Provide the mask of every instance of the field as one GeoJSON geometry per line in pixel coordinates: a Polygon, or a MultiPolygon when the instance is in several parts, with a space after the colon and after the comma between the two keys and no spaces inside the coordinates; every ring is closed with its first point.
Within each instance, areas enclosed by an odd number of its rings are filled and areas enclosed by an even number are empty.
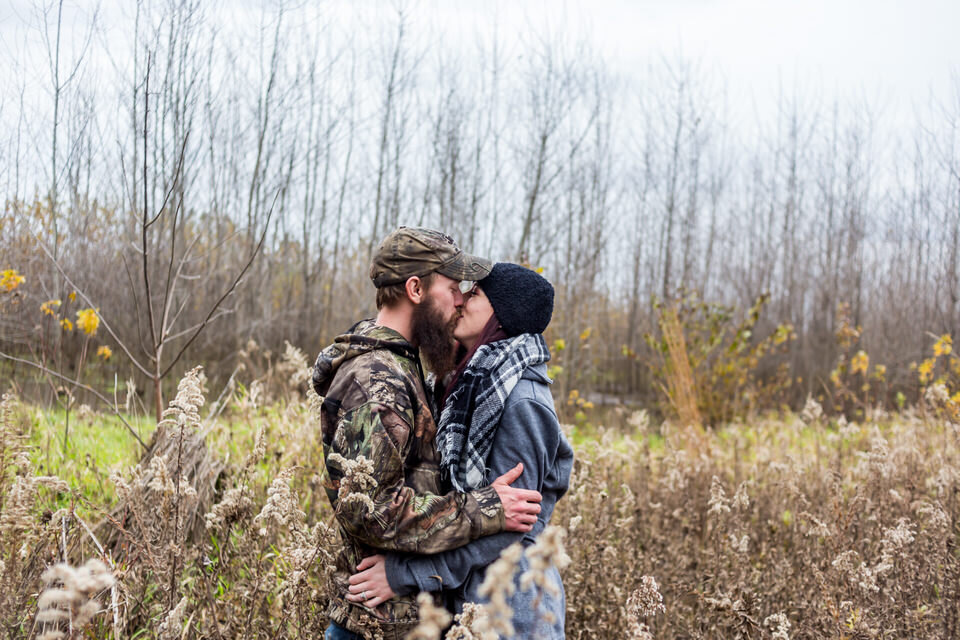
{"type": "MultiPolygon", "coordinates": [[[[869,411],[860,423],[826,418],[810,403],[802,415],[763,415],[710,432],[651,422],[646,413],[617,408],[604,414],[607,426],[566,426],[577,456],[571,490],[559,504],[552,523],[565,531],[566,630],[568,638],[956,638],[960,632],[960,430],[932,400],[923,408],[895,414],[869,411]]],[[[325,625],[327,562],[337,542],[330,508],[317,479],[322,467],[310,402],[296,377],[267,404],[246,389],[210,420],[203,377],[195,372],[185,377],[160,429],[135,413],[124,418],[156,446],[137,468],[140,448],[117,417],[85,408],[71,412],[69,436],[64,443],[66,415],[25,405],[8,393],[3,402],[0,468],[4,499],[0,527],[0,617],[6,637],[187,638],[319,638],[325,625]]],[[[459,637],[482,637],[483,616],[468,629],[459,627],[459,637]]],[[[560,561],[563,552],[550,548],[550,561],[560,561]]]]}

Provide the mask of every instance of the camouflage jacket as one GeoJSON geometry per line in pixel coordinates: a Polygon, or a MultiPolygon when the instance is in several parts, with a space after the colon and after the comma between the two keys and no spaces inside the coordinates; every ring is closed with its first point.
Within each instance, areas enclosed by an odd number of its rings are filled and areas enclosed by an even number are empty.
{"type": "Polygon", "coordinates": [[[468,493],[442,493],[437,449],[434,442],[436,426],[424,384],[419,358],[415,349],[397,332],[365,319],[319,354],[313,372],[313,386],[322,398],[321,425],[325,464],[324,487],[334,508],[345,547],[337,561],[329,618],[348,629],[368,637],[401,638],[418,622],[415,594],[392,599],[373,610],[347,601],[348,579],[362,558],[383,551],[434,553],[459,547],[479,537],[503,531],[505,518],[498,495],[491,486],[468,493]]]}

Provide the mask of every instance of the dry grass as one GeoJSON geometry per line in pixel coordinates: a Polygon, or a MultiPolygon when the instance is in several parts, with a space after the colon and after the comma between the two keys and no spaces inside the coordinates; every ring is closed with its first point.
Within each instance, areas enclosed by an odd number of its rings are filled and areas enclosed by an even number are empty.
{"type": "MultiPolygon", "coordinates": [[[[568,637],[703,638],[954,638],[960,636],[960,504],[960,432],[948,418],[916,413],[870,415],[862,424],[830,423],[808,406],[808,424],[795,417],[761,418],[708,433],[693,447],[680,430],[634,418],[635,436],[623,437],[623,425],[574,444],[578,456],[570,492],[559,504],[552,523],[565,529],[570,564],[562,570],[568,605],[566,623],[568,637]]],[[[329,506],[317,479],[322,465],[309,400],[292,393],[276,404],[236,403],[213,423],[204,424],[202,379],[197,377],[170,406],[166,454],[114,474],[115,492],[125,502],[126,515],[103,526],[115,528],[116,545],[105,546],[80,512],[110,516],[116,505],[101,503],[32,468],[25,450],[30,410],[7,397],[0,412],[0,482],[4,493],[0,518],[0,620],[5,637],[190,638],[320,638],[326,623],[327,578],[337,541],[329,506]],[[225,466],[211,505],[201,506],[183,447],[199,434],[225,466]],[[115,582],[102,577],[73,599],[41,595],[45,587],[66,591],[67,578],[90,559],[100,560],[115,582]]],[[[483,637],[492,628],[508,628],[497,611],[469,611],[452,637],[483,637]]],[[[538,556],[540,567],[561,556],[560,532],[538,556]]],[[[424,637],[435,637],[438,618],[434,618],[424,637]]],[[[496,601],[497,582],[493,579],[488,591],[496,601]]]]}
{"type": "Polygon", "coordinates": [[[653,450],[643,441],[605,438],[581,448],[572,494],[559,504],[554,522],[570,527],[572,564],[564,576],[568,600],[567,637],[596,637],[630,626],[623,604],[644,575],[654,576],[661,586],[666,612],[646,622],[656,638],[839,638],[902,637],[953,638],[960,634],[960,561],[958,557],[958,465],[960,454],[957,425],[909,414],[895,416],[877,415],[864,424],[803,424],[799,419],[763,420],[727,428],[712,437],[706,454],[692,456],[667,426],[664,450],[653,450]]]}

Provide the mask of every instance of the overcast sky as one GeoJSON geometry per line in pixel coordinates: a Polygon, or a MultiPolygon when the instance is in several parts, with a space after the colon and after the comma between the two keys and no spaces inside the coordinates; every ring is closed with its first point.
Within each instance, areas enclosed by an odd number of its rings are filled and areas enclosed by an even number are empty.
{"type": "MultiPolygon", "coordinates": [[[[405,4],[413,40],[436,38],[446,47],[468,50],[497,30],[505,47],[522,53],[525,40],[547,32],[571,41],[582,40],[602,54],[608,69],[624,82],[634,82],[644,68],[662,58],[691,60],[719,82],[729,102],[734,128],[745,118],[763,118],[772,112],[779,91],[830,101],[862,100],[880,112],[888,125],[914,125],[917,111],[930,104],[930,97],[956,104],[960,73],[960,0],[592,0],[588,2],[532,0],[413,0],[405,4]]],[[[23,83],[46,87],[50,81],[42,76],[43,51],[36,27],[36,4],[29,0],[0,1],[0,82],[3,86],[4,120],[8,122],[17,87],[23,83]]],[[[331,0],[319,3],[305,0],[291,14],[317,12],[343,25],[350,37],[375,42],[381,30],[369,26],[389,22],[379,16],[393,13],[395,3],[382,0],[331,0]]],[[[99,6],[104,43],[127,39],[133,11],[131,1],[66,0],[65,46],[82,30],[94,6],[99,6]]],[[[232,0],[202,5],[213,10],[226,29],[254,37],[274,5],[247,0],[232,0]]]]}
{"type": "Polygon", "coordinates": [[[500,2],[495,13],[490,2],[421,2],[417,11],[436,23],[465,33],[492,29],[494,12],[504,27],[523,31],[530,25],[585,37],[602,53],[612,69],[625,78],[662,56],[680,57],[697,62],[703,70],[721,77],[736,111],[771,108],[781,85],[786,93],[817,94],[829,100],[865,99],[897,119],[912,121],[913,107],[926,104],[932,91],[943,101],[951,97],[951,78],[960,72],[960,0],[600,0],[589,2],[500,2]]]}

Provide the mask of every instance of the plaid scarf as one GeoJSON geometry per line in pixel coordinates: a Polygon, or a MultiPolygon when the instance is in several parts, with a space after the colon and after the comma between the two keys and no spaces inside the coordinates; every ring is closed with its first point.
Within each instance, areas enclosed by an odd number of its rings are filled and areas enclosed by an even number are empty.
{"type": "Polygon", "coordinates": [[[446,399],[439,421],[436,441],[441,457],[441,469],[450,480],[455,489],[462,492],[473,490],[483,485],[487,460],[506,399],[520,380],[526,367],[549,361],[550,354],[542,334],[526,334],[481,345],[463,371],[457,384],[446,399]]]}

